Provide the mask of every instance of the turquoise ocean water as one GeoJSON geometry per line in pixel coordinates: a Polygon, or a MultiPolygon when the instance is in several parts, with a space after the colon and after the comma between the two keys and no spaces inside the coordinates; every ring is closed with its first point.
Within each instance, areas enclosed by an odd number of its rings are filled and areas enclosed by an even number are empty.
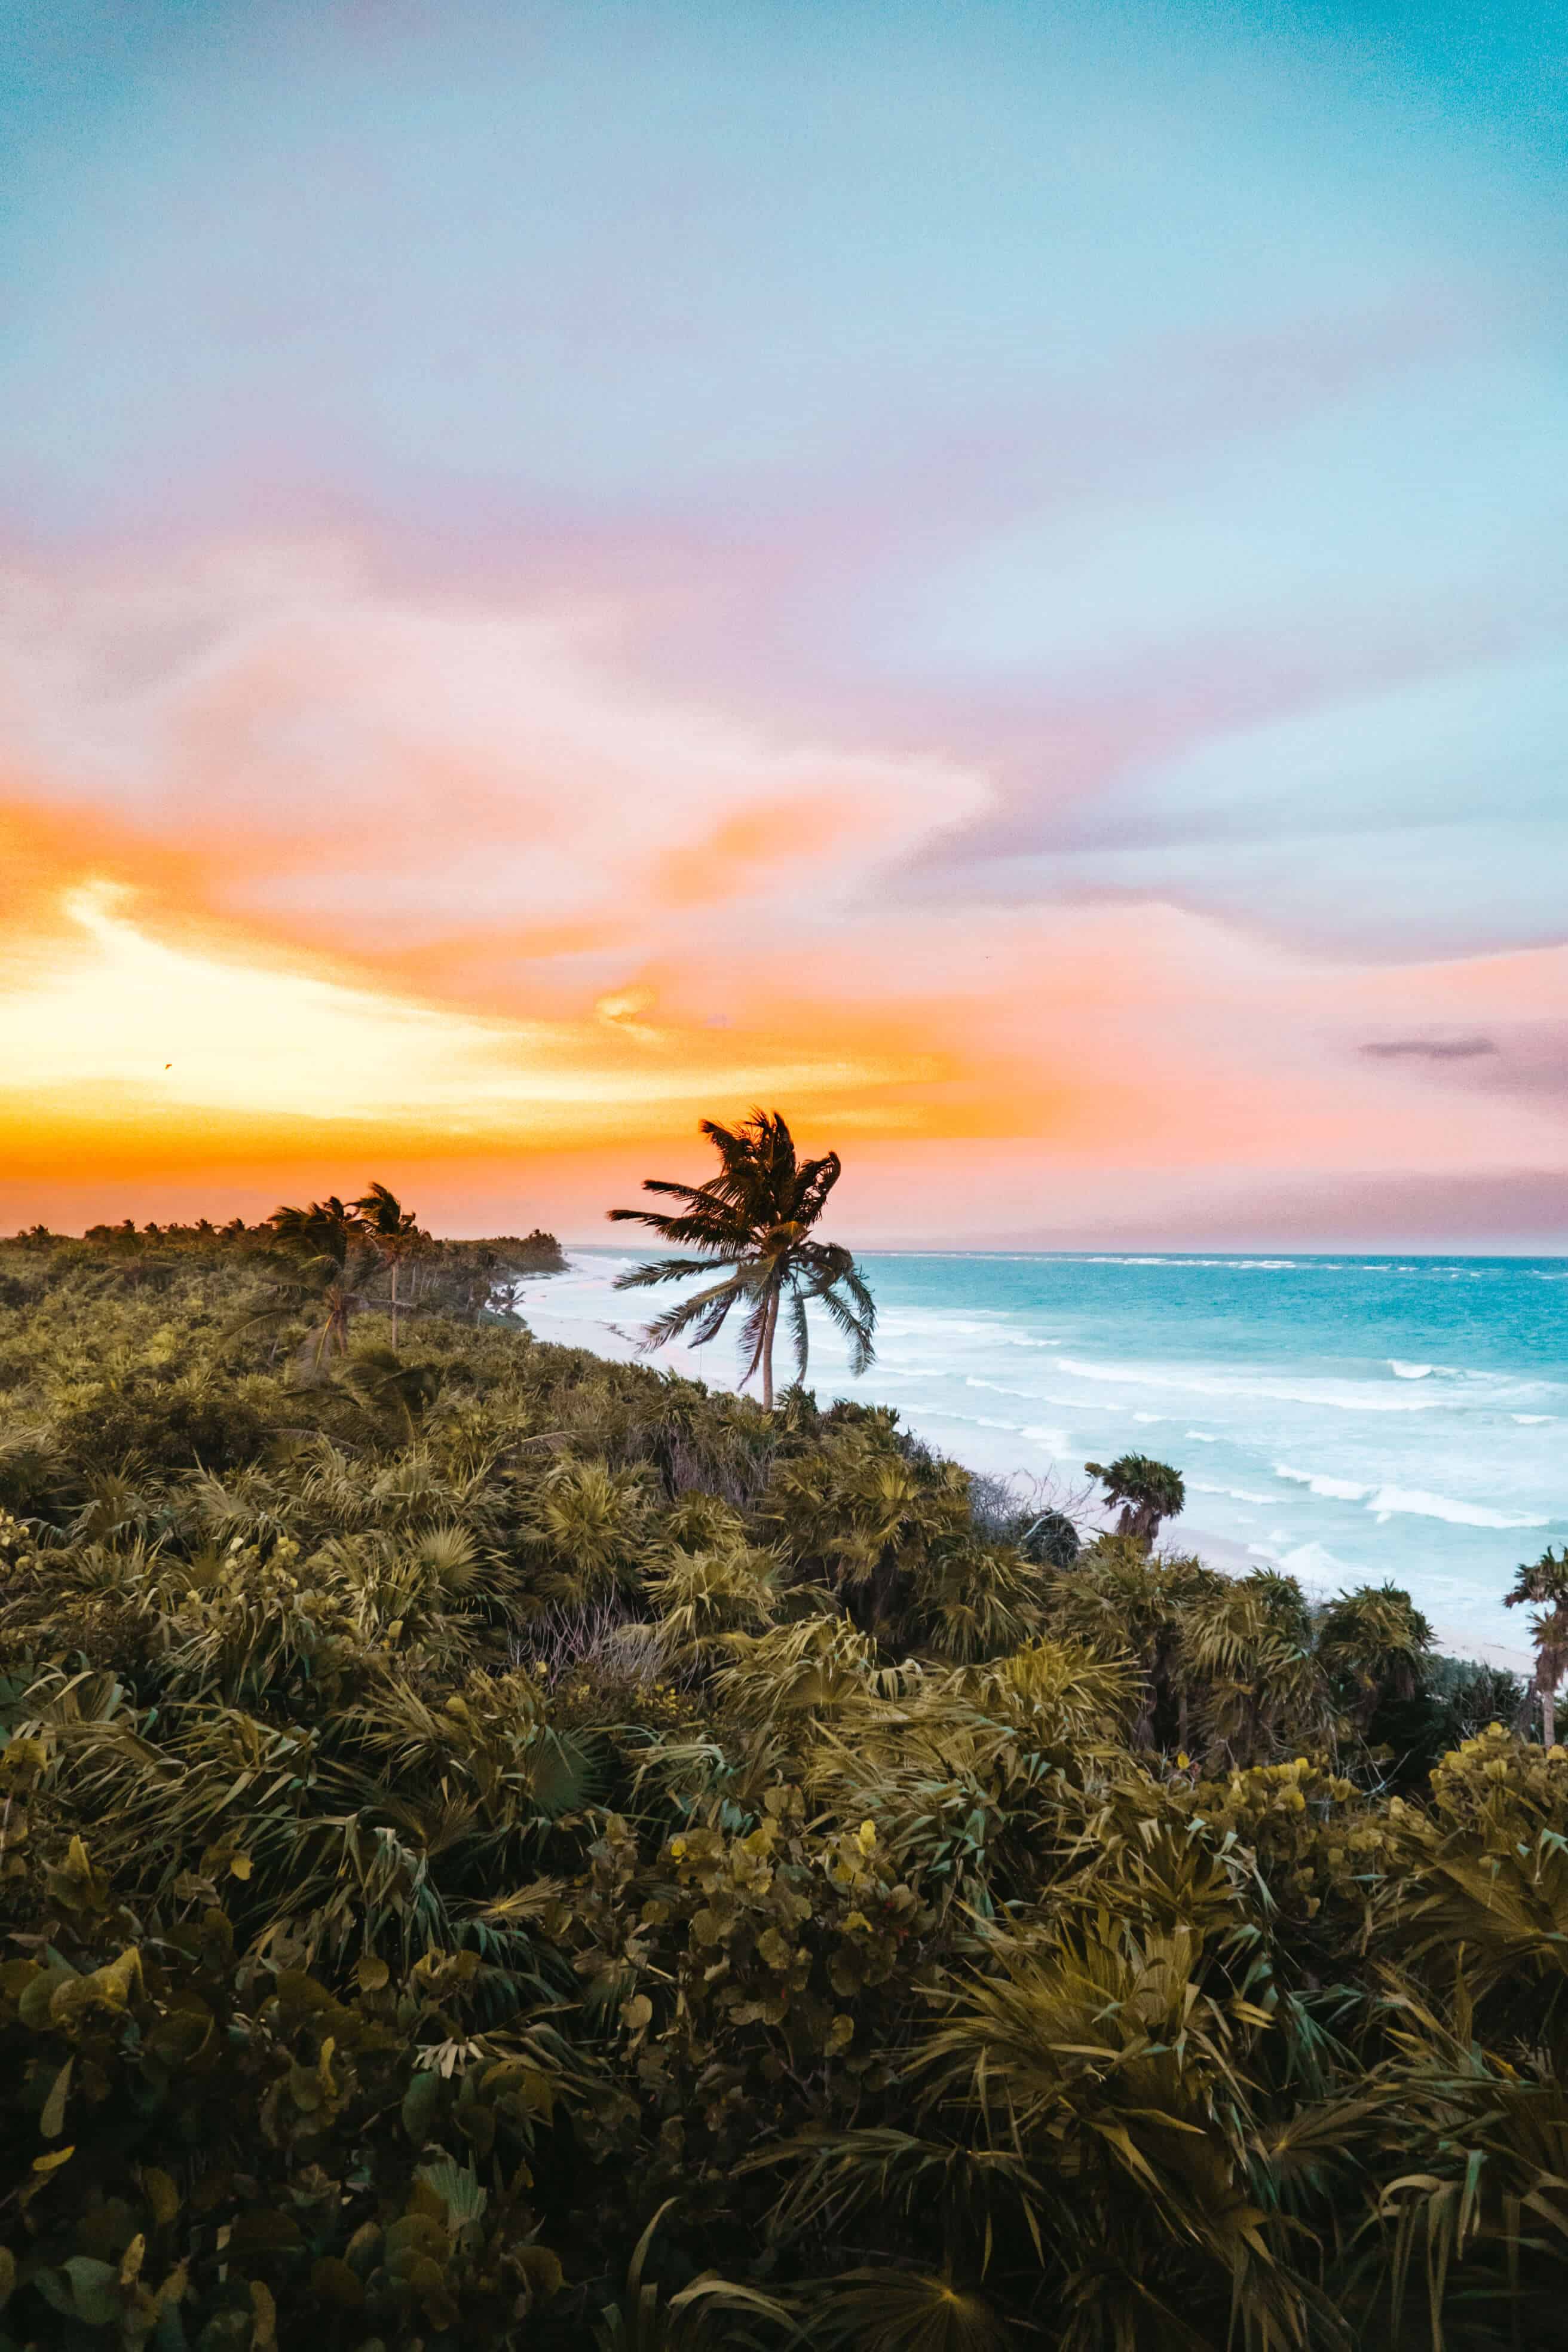
{"type": "MultiPolygon", "coordinates": [[[[1226,1567],[1278,1559],[1318,1591],[1388,1577],[1407,1587],[1451,1642],[1528,1645],[1528,1624],[1500,1604],[1518,1562],[1568,1536],[1568,1261],[1517,1258],[972,1254],[871,1254],[861,1260],[879,1303],[878,1364],[858,1382],[823,1323],[807,1378],[819,1393],[892,1403],[917,1432],[974,1468],[1052,1478],[1081,1490],[1085,1460],[1142,1450],[1178,1465],[1187,1477],[1187,1512],[1170,1530],[1226,1567]]],[[[635,1253],[574,1250],[569,1274],[528,1285],[521,1309],[537,1334],[628,1356],[648,1295],[615,1293],[614,1276],[635,1253]]],[[[727,1336],[702,1351],[673,1350],[658,1359],[718,1384],[733,1382],[736,1353],[727,1336]]]]}

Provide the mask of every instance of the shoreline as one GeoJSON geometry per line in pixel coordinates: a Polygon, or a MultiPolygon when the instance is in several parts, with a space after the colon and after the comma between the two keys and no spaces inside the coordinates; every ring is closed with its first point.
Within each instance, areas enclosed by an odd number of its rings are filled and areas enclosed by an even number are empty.
{"type": "MultiPolygon", "coordinates": [[[[1434,1647],[1439,1655],[1503,1670],[1529,1679],[1535,1670],[1532,1652],[1433,1622],[1434,1647]]],[[[602,1316],[560,1317],[568,1328],[553,1338],[553,1344],[581,1347],[609,1360],[636,1361],[640,1354],[636,1338],[618,1322],[602,1316]]],[[[1260,1564],[1258,1555],[1236,1540],[1186,1521],[1182,1528],[1182,1541],[1194,1556],[1226,1576],[1243,1576],[1260,1564]]],[[[520,1286],[515,1310],[531,1330],[536,1330],[531,1310],[535,1295],[561,1277],[551,1274],[526,1277],[520,1286]]],[[[1298,1577],[1305,1594],[1314,1603],[1331,1598],[1331,1588],[1298,1577]]],[[[975,1475],[993,1475],[942,1443],[941,1450],[975,1475]]],[[[600,1245],[566,1244],[585,1256],[614,1256],[621,1254],[600,1245]]],[[[710,1385],[738,1392],[734,1381],[702,1371],[693,1374],[710,1385]]],[[[906,1426],[915,1426],[900,1408],[906,1426]]]]}

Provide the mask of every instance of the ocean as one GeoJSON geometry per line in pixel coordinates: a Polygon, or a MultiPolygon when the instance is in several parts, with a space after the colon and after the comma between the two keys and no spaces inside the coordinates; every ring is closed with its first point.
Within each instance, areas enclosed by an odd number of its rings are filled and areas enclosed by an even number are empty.
{"type": "MultiPolygon", "coordinates": [[[[1518,1563],[1568,1538],[1568,1262],[1521,1258],[903,1253],[866,1255],[859,1262],[879,1304],[878,1361],[860,1381],[850,1379],[844,1349],[817,1313],[808,1381],[822,1400],[842,1396],[896,1405],[908,1427],[973,1468],[1049,1482],[1072,1497],[1085,1489],[1084,1462],[1137,1450],[1175,1465],[1186,1477],[1187,1509],[1165,1532],[1227,1570],[1278,1561],[1319,1596],[1366,1580],[1405,1586],[1450,1648],[1475,1655],[1529,1647],[1527,1614],[1500,1605],[1518,1563]]],[[[577,1248],[567,1274],[528,1283],[519,1305],[537,1335],[628,1358],[653,1293],[616,1294],[614,1276],[639,1253],[577,1248]]],[[[704,1349],[669,1349],[652,1360],[722,1386],[735,1383],[736,1349],[728,1333],[704,1349]]]]}

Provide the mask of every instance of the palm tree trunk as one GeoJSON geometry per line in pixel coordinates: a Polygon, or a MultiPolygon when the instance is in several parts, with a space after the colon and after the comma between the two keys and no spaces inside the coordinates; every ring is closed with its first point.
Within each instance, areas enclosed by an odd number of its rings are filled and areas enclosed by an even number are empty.
{"type": "Polygon", "coordinates": [[[763,1410],[771,1413],[773,1408],[773,1346],[779,1303],[779,1292],[775,1286],[769,1297],[763,1350],[763,1410]]]}
{"type": "Polygon", "coordinates": [[[398,1258],[394,1255],[390,1264],[391,1306],[392,1346],[395,1353],[398,1342],[398,1258]]]}
{"type": "Polygon", "coordinates": [[[1548,1749],[1555,1745],[1555,1692],[1557,1660],[1553,1658],[1542,1660],[1540,1683],[1543,1744],[1548,1749]]]}

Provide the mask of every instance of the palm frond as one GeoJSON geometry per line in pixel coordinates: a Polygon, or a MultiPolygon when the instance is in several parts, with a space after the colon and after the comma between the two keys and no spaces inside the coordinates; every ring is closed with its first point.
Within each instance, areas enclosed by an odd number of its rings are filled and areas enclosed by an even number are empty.
{"type": "Polygon", "coordinates": [[[666,1283],[712,1274],[714,1267],[711,1258],[699,1257],[684,1258],[674,1257],[647,1262],[637,1267],[626,1269],[616,1277],[614,1287],[619,1291],[654,1286],[666,1283]]]}

